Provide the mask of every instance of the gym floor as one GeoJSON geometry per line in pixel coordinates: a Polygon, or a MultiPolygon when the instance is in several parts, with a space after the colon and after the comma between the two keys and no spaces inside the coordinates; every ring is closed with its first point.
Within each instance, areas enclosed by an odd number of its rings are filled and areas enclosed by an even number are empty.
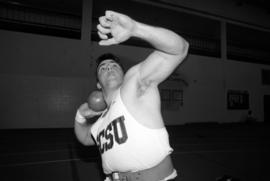
{"type": "MultiPolygon", "coordinates": [[[[270,180],[268,173],[267,164],[269,161],[269,154],[270,146],[268,138],[269,136],[269,125],[261,123],[245,124],[230,124],[205,123],[201,124],[193,124],[178,126],[167,126],[170,137],[171,145],[174,149],[172,157],[179,176],[177,177],[176,181],[215,181],[226,175],[231,177],[239,181],[266,181],[270,180]]],[[[70,181],[87,181],[91,180],[98,181],[103,181],[103,176],[100,163],[99,153],[96,147],[86,147],[77,142],[72,128],[65,128],[61,129],[37,129],[15,130],[0,130],[0,159],[1,181],[25,180],[32,181],[57,181],[61,180],[70,181]]]]}

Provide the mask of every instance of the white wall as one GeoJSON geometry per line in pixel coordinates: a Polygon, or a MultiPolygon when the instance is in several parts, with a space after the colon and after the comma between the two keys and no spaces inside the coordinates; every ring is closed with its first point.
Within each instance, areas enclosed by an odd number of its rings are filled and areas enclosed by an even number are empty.
{"type": "MultiPolygon", "coordinates": [[[[124,60],[124,64],[128,67],[144,59],[151,51],[150,49],[122,45],[109,47],[100,47],[95,42],[91,42],[85,39],[77,40],[25,33],[0,30],[0,71],[0,85],[6,87],[0,91],[2,100],[0,105],[1,111],[0,129],[13,128],[23,128],[72,127],[75,111],[80,102],[84,101],[89,91],[84,89],[93,89],[95,85],[94,68],[95,68],[93,60],[103,52],[112,52],[118,55],[124,60]],[[59,103],[55,109],[49,109],[50,100],[59,100],[59,103]],[[37,90],[41,92],[41,95],[30,95],[32,90],[37,90]],[[68,109],[58,109],[60,104],[67,104],[68,109]],[[56,94],[49,94],[56,87],[56,94]],[[35,111],[42,111],[33,115],[31,109],[35,111]],[[19,96],[22,88],[25,94],[19,96]],[[35,87],[22,87],[25,85],[32,85],[35,87]],[[59,98],[63,92],[68,94],[59,98]],[[24,80],[25,84],[20,82],[24,80]]],[[[237,122],[246,111],[236,110],[227,110],[226,99],[226,93],[228,89],[241,89],[248,90],[250,94],[250,107],[259,121],[263,121],[263,94],[270,94],[270,88],[266,86],[261,86],[261,68],[270,69],[270,66],[240,62],[230,60],[193,55],[189,54],[187,58],[183,63],[176,71],[185,76],[189,84],[188,86],[183,88],[184,92],[184,105],[177,111],[163,111],[166,124],[181,124],[193,122],[237,122]]],[[[258,22],[263,26],[269,26],[269,22],[265,22],[259,13],[255,15],[239,8],[230,2],[225,5],[225,1],[205,0],[203,4],[193,0],[187,1],[176,1],[185,6],[196,8],[214,14],[219,14],[243,21],[248,21],[253,24],[258,22]],[[261,20],[257,22],[257,18],[261,20]]],[[[84,26],[83,32],[87,32],[84,26]]]]}

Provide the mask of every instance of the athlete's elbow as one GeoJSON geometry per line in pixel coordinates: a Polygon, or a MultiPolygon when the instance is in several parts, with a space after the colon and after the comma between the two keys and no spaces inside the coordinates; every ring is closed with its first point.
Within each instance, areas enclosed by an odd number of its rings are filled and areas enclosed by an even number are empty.
{"type": "Polygon", "coordinates": [[[78,140],[82,145],[87,146],[91,146],[95,145],[95,142],[90,138],[79,138],[78,140]]]}
{"type": "Polygon", "coordinates": [[[83,132],[79,132],[79,131],[75,129],[75,134],[78,141],[79,142],[83,145],[86,146],[90,146],[95,144],[95,143],[92,138],[91,136],[90,139],[88,134],[83,134],[83,132]]]}
{"type": "Polygon", "coordinates": [[[179,52],[179,56],[183,58],[185,58],[187,56],[189,48],[189,43],[184,39],[182,39],[182,41],[179,52]]]}
{"type": "Polygon", "coordinates": [[[95,143],[90,141],[85,141],[81,143],[85,146],[91,146],[95,145],[95,143]]]}

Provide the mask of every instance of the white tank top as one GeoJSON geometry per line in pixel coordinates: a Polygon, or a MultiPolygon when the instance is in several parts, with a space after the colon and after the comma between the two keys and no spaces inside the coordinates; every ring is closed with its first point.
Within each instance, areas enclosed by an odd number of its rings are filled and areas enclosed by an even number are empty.
{"type": "Polygon", "coordinates": [[[155,166],[174,150],[169,146],[169,137],[166,128],[154,129],[148,128],[136,121],[132,115],[130,114],[122,101],[120,94],[120,90],[118,90],[118,94],[112,104],[93,125],[91,128],[91,132],[99,148],[101,154],[103,169],[105,174],[109,174],[114,171],[125,172],[129,171],[133,172],[150,168],[155,166]]]}

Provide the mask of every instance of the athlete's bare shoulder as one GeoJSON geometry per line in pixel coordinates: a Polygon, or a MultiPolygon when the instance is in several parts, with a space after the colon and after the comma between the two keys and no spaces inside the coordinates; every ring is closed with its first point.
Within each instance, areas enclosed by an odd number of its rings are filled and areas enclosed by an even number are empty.
{"type": "Polygon", "coordinates": [[[120,94],[123,102],[126,107],[133,117],[142,124],[148,127],[155,128],[159,128],[164,126],[160,112],[160,100],[158,90],[158,88],[154,86],[149,86],[149,87],[141,83],[138,76],[139,76],[138,68],[139,67],[135,66],[128,71],[126,75],[123,83],[120,90],[120,94]],[[147,120],[147,122],[144,121],[147,120]]]}

